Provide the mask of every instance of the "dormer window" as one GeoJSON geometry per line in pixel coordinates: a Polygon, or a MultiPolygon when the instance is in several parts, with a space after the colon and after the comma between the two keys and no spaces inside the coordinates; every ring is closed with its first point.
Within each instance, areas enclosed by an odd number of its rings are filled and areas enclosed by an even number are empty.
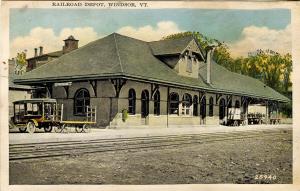
{"type": "Polygon", "coordinates": [[[192,53],[193,52],[186,52],[185,58],[186,60],[186,72],[192,73],[193,58],[192,53]]]}
{"type": "Polygon", "coordinates": [[[186,71],[190,73],[192,73],[192,58],[188,56],[187,61],[187,66],[186,71]]]}

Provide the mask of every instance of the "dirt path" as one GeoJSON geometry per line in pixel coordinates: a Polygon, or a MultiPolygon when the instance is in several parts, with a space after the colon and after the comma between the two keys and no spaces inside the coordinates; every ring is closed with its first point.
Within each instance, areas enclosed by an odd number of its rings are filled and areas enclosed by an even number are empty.
{"type": "Polygon", "coordinates": [[[63,157],[39,160],[16,161],[10,162],[10,184],[173,184],[238,183],[292,183],[292,135],[287,133],[279,137],[272,137],[256,138],[201,144],[196,144],[178,148],[169,148],[151,149],[135,151],[121,151],[83,155],[79,156],[63,157]]]}

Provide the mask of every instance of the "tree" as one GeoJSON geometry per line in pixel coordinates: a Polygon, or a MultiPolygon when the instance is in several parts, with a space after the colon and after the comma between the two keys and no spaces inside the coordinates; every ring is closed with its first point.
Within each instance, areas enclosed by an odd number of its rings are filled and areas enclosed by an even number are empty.
{"type": "Polygon", "coordinates": [[[197,40],[198,44],[202,47],[202,52],[203,50],[206,55],[206,52],[205,51],[208,46],[216,43],[220,45],[216,49],[213,56],[214,60],[221,65],[222,65],[230,70],[231,70],[233,65],[233,61],[234,61],[230,55],[229,50],[228,52],[228,47],[226,44],[222,43],[218,40],[213,38],[210,38],[204,35],[199,32],[195,32],[187,31],[188,32],[183,32],[169,35],[165,37],[161,38],[164,40],[171,39],[176,39],[188,36],[192,36],[197,40]]]}
{"type": "MultiPolygon", "coordinates": [[[[247,57],[243,57],[233,58],[230,53],[228,46],[224,42],[222,43],[219,40],[207,37],[199,32],[184,32],[170,35],[163,38],[164,39],[176,39],[181,38],[187,36],[194,36],[194,37],[202,48],[202,52],[206,50],[206,47],[214,43],[221,44],[221,45],[217,47],[214,53],[213,58],[217,64],[221,65],[233,72],[244,74],[260,80],[270,87],[292,99],[292,93],[289,89],[292,85],[290,77],[292,70],[292,58],[290,54],[282,55],[272,50],[262,50],[260,49],[253,53],[249,53],[247,57]]],[[[293,104],[289,103],[282,106],[282,110],[287,116],[291,116],[292,112],[292,105],[293,104]]]]}
{"type": "Polygon", "coordinates": [[[239,73],[253,77],[260,80],[272,88],[286,95],[287,95],[289,86],[291,87],[290,75],[292,71],[292,60],[290,54],[281,55],[273,50],[262,50],[260,49],[255,52],[248,55],[248,57],[243,57],[233,58],[230,53],[228,46],[223,42],[222,44],[219,40],[207,37],[199,32],[193,32],[190,31],[173,34],[162,38],[165,39],[176,39],[181,38],[187,36],[193,36],[197,40],[203,51],[205,51],[206,47],[214,43],[220,44],[216,49],[213,58],[215,62],[233,72],[239,73]]]}
{"type": "Polygon", "coordinates": [[[210,38],[205,36],[199,32],[195,32],[187,31],[188,32],[183,32],[169,35],[165,37],[161,38],[164,40],[173,39],[177,39],[188,36],[193,36],[198,42],[201,47],[202,47],[204,51],[206,47],[211,44],[215,42],[219,42],[218,40],[210,38]]]}
{"type": "Polygon", "coordinates": [[[241,73],[256,78],[260,80],[272,88],[282,93],[286,94],[290,85],[291,87],[290,75],[292,71],[292,62],[290,54],[282,55],[273,51],[268,50],[264,51],[259,49],[256,54],[252,54],[245,58],[240,58],[241,66],[241,73]]]}
{"type": "Polygon", "coordinates": [[[15,60],[16,60],[15,73],[18,74],[24,74],[22,73],[26,72],[27,61],[26,60],[26,54],[24,50],[23,52],[19,53],[17,53],[17,56],[15,60]]]}

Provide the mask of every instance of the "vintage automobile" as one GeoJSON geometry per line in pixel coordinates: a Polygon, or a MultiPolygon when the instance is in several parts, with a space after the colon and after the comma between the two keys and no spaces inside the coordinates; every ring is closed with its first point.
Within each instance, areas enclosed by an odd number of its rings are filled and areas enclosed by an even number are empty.
{"type": "Polygon", "coordinates": [[[90,132],[90,127],[96,124],[96,107],[91,106],[87,106],[86,111],[86,115],[80,120],[73,121],[71,120],[64,120],[63,111],[63,104],[58,104],[55,99],[43,98],[33,99],[14,101],[14,115],[11,119],[9,124],[13,128],[18,127],[20,132],[25,132],[34,133],[37,127],[38,129],[44,128],[44,132],[51,132],[54,126],[55,128],[55,132],[63,132],[68,131],[69,127],[75,127],[76,132],[90,132]]]}
{"type": "Polygon", "coordinates": [[[11,120],[14,125],[15,126],[19,127],[19,131],[22,132],[26,132],[26,130],[30,133],[34,132],[36,128],[44,128],[45,133],[46,132],[51,132],[54,124],[55,124],[55,114],[54,112],[57,106],[57,103],[55,99],[52,99],[43,98],[39,99],[32,99],[15,101],[13,104],[14,106],[14,115],[11,120]]]}

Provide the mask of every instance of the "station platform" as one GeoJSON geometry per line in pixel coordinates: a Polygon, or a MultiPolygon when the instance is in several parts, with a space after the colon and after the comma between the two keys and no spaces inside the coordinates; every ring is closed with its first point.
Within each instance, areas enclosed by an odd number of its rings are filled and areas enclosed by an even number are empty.
{"type": "Polygon", "coordinates": [[[17,129],[10,130],[9,137],[9,143],[12,144],[38,143],[47,142],[79,141],[102,139],[132,138],[137,137],[163,136],[174,135],[197,134],[206,133],[218,133],[227,132],[242,131],[265,130],[292,129],[292,124],[283,124],[279,125],[253,125],[233,127],[231,126],[207,126],[186,126],[166,128],[139,128],[117,129],[91,129],[91,133],[76,133],[74,129],[67,133],[55,133],[54,131],[50,133],[45,133],[42,128],[33,134],[25,133],[19,133],[17,129]]]}

